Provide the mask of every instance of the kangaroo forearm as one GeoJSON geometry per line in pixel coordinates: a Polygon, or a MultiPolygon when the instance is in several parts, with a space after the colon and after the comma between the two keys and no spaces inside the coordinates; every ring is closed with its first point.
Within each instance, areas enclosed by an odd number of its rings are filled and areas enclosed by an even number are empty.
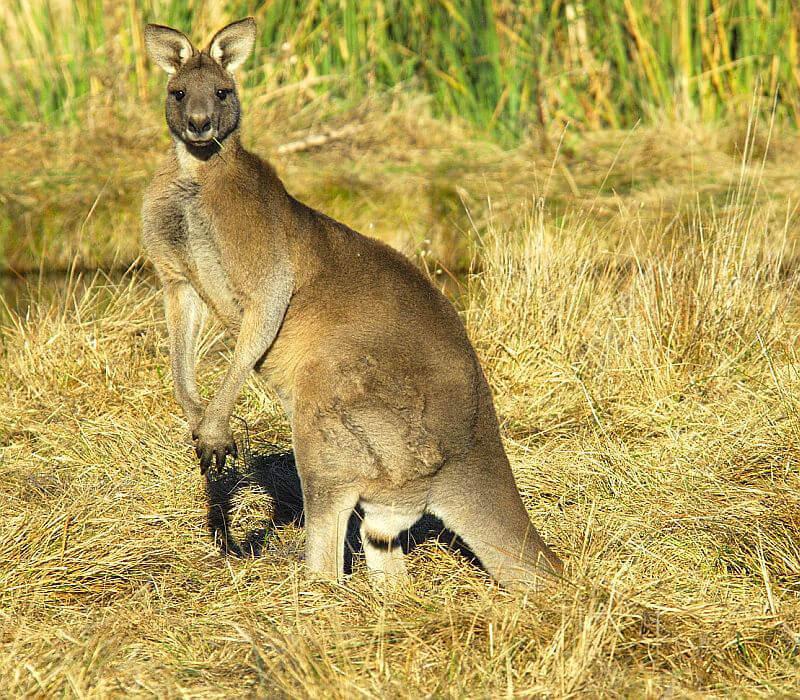
{"type": "Polygon", "coordinates": [[[222,385],[208,405],[205,414],[206,418],[215,422],[227,424],[246,380],[258,361],[269,349],[278,333],[288,302],[291,289],[285,285],[283,289],[271,291],[273,295],[268,304],[254,304],[245,310],[236,344],[232,361],[222,385]]]}
{"type": "Polygon", "coordinates": [[[252,366],[237,366],[230,367],[223,383],[213,398],[209,403],[204,413],[205,419],[220,426],[227,425],[233,412],[236,403],[252,366]]]}
{"type": "MultiPolygon", "coordinates": [[[[176,380],[174,384],[174,397],[178,403],[187,415],[191,413],[195,408],[201,404],[201,399],[195,383],[189,380],[184,380],[180,381],[176,380]]],[[[172,361],[172,372],[174,377],[191,377],[191,370],[181,366],[178,362],[172,361]]]]}
{"type": "Polygon", "coordinates": [[[202,301],[188,282],[169,283],[165,289],[165,309],[170,341],[170,355],[175,397],[189,417],[197,417],[190,415],[197,412],[200,402],[195,375],[195,349],[202,313],[202,301]]]}

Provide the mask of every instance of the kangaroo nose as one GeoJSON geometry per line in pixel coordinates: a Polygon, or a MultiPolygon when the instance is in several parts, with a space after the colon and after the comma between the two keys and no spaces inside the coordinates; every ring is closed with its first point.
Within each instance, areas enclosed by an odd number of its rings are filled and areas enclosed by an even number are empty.
{"type": "Polygon", "coordinates": [[[194,115],[189,117],[187,126],[189,131],[198,136],[202,136],[211,130],[211,119],[204,115],[194,115]]]}

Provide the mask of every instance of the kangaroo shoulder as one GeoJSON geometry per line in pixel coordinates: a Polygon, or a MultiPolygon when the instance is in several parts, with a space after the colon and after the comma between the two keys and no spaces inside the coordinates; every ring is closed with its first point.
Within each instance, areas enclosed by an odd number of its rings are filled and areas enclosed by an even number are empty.
{"type": "Polygon", "coordinates": [[[174,155],[170,154],[163,159],[156,170],[151,181],[143,193],[141,215],[141,239],[145,248],[152,255],[169,243],[168,248],[184,237],[185,229],[183,212],[175,192],[179,173],[174,155]]]}
{"type": "Polygon", "coordinates": [[[161,159],[149,183],[145,189],[143,199],[147,202],[164,197],[167,193],[170,187],[175,181],[179,174],[178,164],[174,154],[171,152],[161,159]]]}

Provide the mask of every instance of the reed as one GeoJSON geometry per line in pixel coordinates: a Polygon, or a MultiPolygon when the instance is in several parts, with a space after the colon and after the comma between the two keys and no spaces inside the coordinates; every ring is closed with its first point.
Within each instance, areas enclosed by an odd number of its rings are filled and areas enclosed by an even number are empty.
{"type": "Polygon", "coordinates": [[[777,116],[795,125],[800,85],[797,56],[800,15],[782,0],[569,0],[472,0],[427,2],[422,0],[330,0],[257,2],[237,0],[211,4],[193,0],[133,0],[114,4],[103,0],[9,0],[0,10],[0,129],[6,132],[19,123],[77,121],[88,107],[110,105],[123,113],[142,99],[154,99],[159,83],[144,61],[142,27],[147,20],[169,23],[197,35],[210,32],[228,20],[252,13],[260,23],[259,50],[248,65],[244,85],[254,95],[297,84],[304,100],[324,94],[343,99],[359,98],[377,88],[411,87],[429,94],[441,116],[459,116],[503,141],[516,141],[533,127],[570,122],[583,128],[624,127],[666,113],[678,119],[714,120],[746,112],[754,90],[770,97],[777,94],[777,116]]]}

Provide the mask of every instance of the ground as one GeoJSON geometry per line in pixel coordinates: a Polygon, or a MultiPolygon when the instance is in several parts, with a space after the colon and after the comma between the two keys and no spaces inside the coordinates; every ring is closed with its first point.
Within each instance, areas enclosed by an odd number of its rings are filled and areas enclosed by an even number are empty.
{"type": "MultiPolygon", "coordinates": [[[[510,460],[532,520],[568,566],[558,590],[521,596],[501,589],[433,529],[408,555],[412,586],[388,598],[372,590],[357,552],[351,577],[341,585],[310,580],[301,563],[304,536],[291,464],[289,427],[271,391],[254,380],[241,399],[234,430],[252,448],[233,502],[233,530],[260,534],[264,549],[253,559],[223,558],[207,533],[205,489],[171,387],[160,295],[138,243],[138,199],[167,140],[156,112],[143,114],[121,136],[99,118],[91,128],[13,135],[0,143],[3,260],[5,301],[0,332],[0,437],[0,686],[10,695],[99,697],[109,695],[330,697],[710,696],[799,694],[800,592],[800,383],[796,200],[797,135],[758,123],[709,126],[668,123],[619,132],[534,135],[506,151],[459,126],[430,118],[424,100],[372,100],[318,122],[312,114],[288,115],[250,105],[244,141],[273,161],[292,192],[370,235],[380,236],[415,258],[458,305],[490,379],[510,460]],[[308,134],[326,137],[309,148],[308,134]]],[[[211,324],[203,334],[201,381],[206,398],[220,380],[231,346],[211,324]]]]}

